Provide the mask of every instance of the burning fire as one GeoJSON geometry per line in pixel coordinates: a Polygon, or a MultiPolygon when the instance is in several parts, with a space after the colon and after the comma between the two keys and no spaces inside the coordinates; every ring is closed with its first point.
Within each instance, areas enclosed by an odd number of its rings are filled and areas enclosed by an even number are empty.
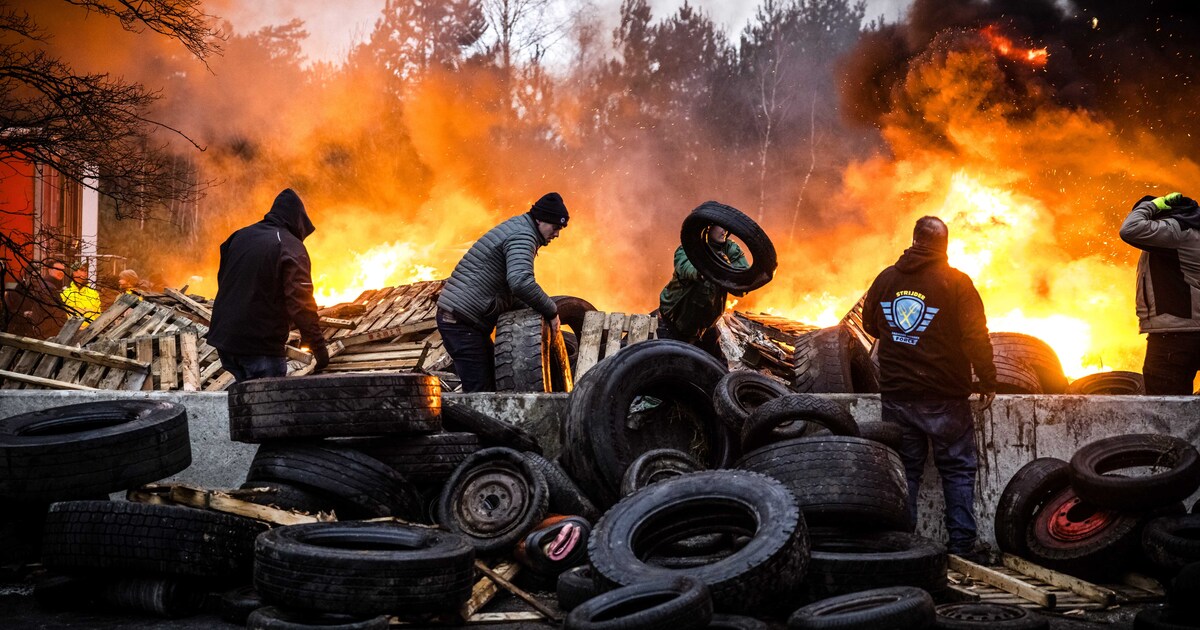
{"type": "Polygon", "coordinates": [[[997,25],[989,25],[980,30],[981,35],[987,40],[998,54],[1009,59],[1026,62],[1036,67],[1044,67],[1047,63],[1049,55],[1046,48],[1035,49],[1018,47],[1010,38],[1000,33],[997,25]]]}
{"type": "Polygon", "coordinates": [[[427,253],[412,243],[396,241],[375,246],[362,253],[349,251],[354,263],[340,266],[329,272],[317,276],[314,280],[314,296],[318,304],[325,306],[354,301],[363,291],[443,278],[436,268],[422,264],[417,261],[428,260],[427,253]]]}

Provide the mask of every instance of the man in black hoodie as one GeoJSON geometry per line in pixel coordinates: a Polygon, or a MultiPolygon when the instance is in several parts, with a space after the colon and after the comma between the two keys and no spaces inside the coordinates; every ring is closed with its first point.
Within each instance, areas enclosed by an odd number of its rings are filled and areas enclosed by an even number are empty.
{"type": "Polygon", "coordinates": [[[285,189],[276,198],[270,210],[261,221],[236,231],[221,245],[217,295],[214,300],[211,326],[207,336],[208,343],[217,349],[223,366],[232,373],[238,382],[256,378],[286,376],[285,344],[292,324],[300,331],[301,339],[315,356],[317,371],[328,365],[328,353],[319,325],[319,318],[314,298],[309,257],[302,241],[315,230],[298,195],[292,189],[285,189]]]}
{"type": "Polygon", "coordinates": [[[930,440],[933,445],[934,461],[941,477],[946,508],[944,519],[949,538],[948,552],[982,560],[977,544],[974,510],[974,489],[977,464],[973,416],[970,404],[972,366],[980,384],[982,409],[989,408],[996,392],[996,371],[982,301],[970,278],[947,263],[948,228],[939,218],[927,216],[916,221],[912,245],[897,261],[878,276],[866,294],[863,312],[864,330],[878,339],[883,421],[899,424],[903,432],[900,454],[907,474],[909,516],[915,527],[918,495],[930,440]]]}

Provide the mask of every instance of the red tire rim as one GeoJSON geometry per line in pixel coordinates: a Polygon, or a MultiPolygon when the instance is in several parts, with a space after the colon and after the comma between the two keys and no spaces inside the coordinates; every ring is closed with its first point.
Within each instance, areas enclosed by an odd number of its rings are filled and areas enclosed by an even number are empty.
{"type": "Polygon", "coordinates": [[[1050,540],[1065,543],[1073,543],[1088,539],[1111,526],[1116,520],[1116,512],[1097,508],[1083,501],[1069,488],[1065,488],[1052,498],[1039,513],[1036,520],[1038,529],[1047,534],[1050,540]]]}

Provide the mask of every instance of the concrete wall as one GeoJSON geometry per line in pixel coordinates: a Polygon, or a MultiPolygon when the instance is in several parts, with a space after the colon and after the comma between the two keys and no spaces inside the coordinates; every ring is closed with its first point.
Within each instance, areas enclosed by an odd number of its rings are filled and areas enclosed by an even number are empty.
{"type": "MultiPolygon", "coordinates": [[[[1200,397],[1039,396],[999,396],[991,410],[977,415],[976,426],[980,455],[977,508],[981,536],[993,540],[991,515],[1008,479],[1024,464],[1037,457],[1057,457],[1068,461],[1077,448],[1099,438],[1132,433],[1173,434],[1200,446],[1200,397]]],[[[0,390],[0,418],[50,407],[83,402],[127,398],[147,398],[181,403],[188,407],[193,456],[193,466],[171,479],[209,487],[237,487],[243,480],[256,446],[229,441],[225,393],[131,392],[64,392],[37,390],[0,390]]],[[[559,427],[568,410],[568,394],[533,395],[529,394],[477,395],[447,394],[445,400],[466,404],[478,410],[525,427],[538,438],[549,457],[559,452],[559,427]]],[[[942,501],[936,475],[929,466],[922,492],[919,532],[936,539],[945,536],[940,520],[942,501]]],[[[859,422],[880,420],[880,403],[877,395],[831,395],[832,399],[847,407],[859,422]]]]}

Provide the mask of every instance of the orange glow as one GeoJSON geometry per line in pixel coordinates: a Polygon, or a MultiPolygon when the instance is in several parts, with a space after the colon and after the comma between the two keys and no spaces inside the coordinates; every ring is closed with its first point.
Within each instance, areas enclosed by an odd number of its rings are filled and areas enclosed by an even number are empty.
{"type": "Polygon", "coordinates": [[[994,25],[989,25],[980,30],[981,35],[988,41],[996,52],[1005,58],[1028,63],[1036,67],[1044,67],[1047,63],[1049,54],[1046,48],[1035,49],[1018,47],[1010,38],[1000,33],[998,27],[994,25]]]}

